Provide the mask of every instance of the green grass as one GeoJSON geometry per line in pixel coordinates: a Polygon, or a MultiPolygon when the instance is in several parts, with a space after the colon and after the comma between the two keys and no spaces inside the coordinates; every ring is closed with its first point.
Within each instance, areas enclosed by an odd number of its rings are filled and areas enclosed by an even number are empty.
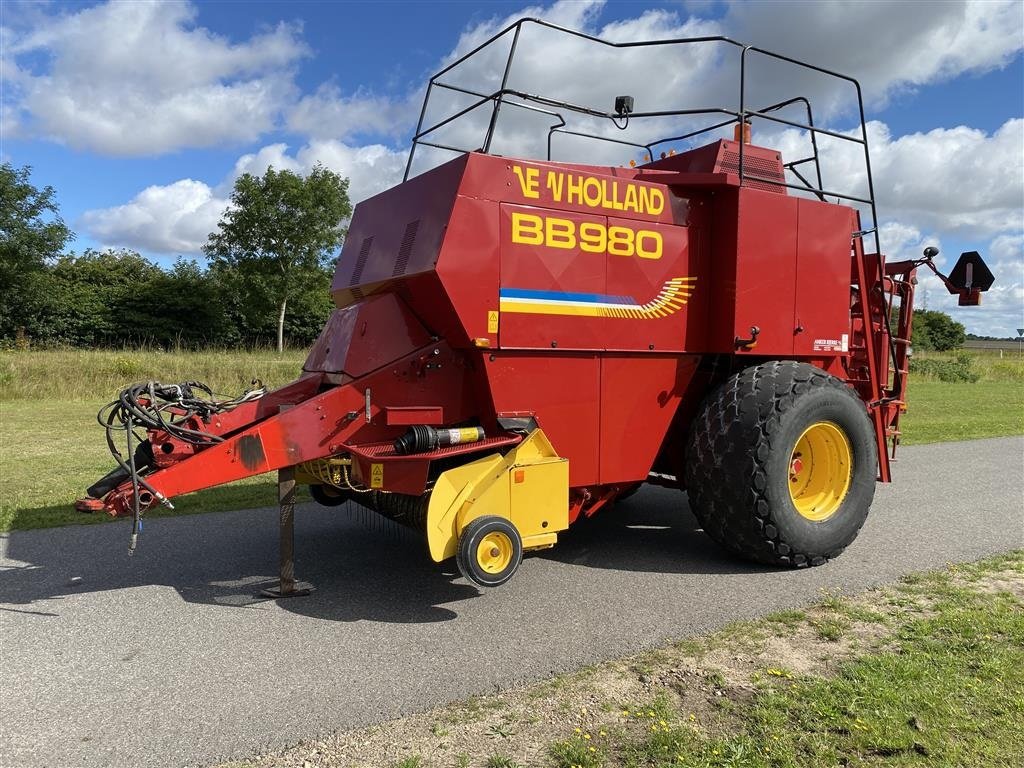
{"type": "Polygon", "coordinates": [[[256,377],[269,386],[279,386],[295,379],[306,356],[306,350],[287,350],[280,356],[270,349],[239,350],[175,351],[142,348],[125,350],[85,350],[67,349],[0,352],[0,401],[21,400],[45,400],[101,402],[113,399],[122,388],[134,382],[154,379],[169,383],[196,380],[208,384],[218,393],[239,394],[256,377]]]}
{"type": "MultiPolygon", "coordinates": [[[[172,352],[153,350],[52,350],[0,353],[0,530],[40,528],[71,524],[100,523],[111,519],[105,514],[80,514],[73,509],[74,500],[84,495],[85,489],[115,466],[95,417],[98,409],[128,383],[153,378],[173,383],[190,379],[206,382],[219,392],[238,395],[256,377],[272,388],[293,380],[301,369],[306,351],[287,351],[280,357],[271,350],[234,351],[172,352]]],[[[146,514],[153,516],[207,512],[275,505],[276,501],[275,475],[269,474],[174,499],[175,511],[159,507],[146,514]]]]}
{"type": "Polygon", "coordinates": [[[1024,615],[1020,602],[1005,594],[985,594],[954,588],[943,592],[931,616],[906,623],[898,629],[896,649],[865,655],[845,665],[834,679],[809,679],[764,691],[746,716],[745,733],[723,741],[723,747],[734,749],[742,744],[752,745],[748,765],[814,766],[818,765],[981,766],[1024,764],[1024,615]]]}
{"type": "Polygon", "coordinates": [[[948,383],[911,378],[908,384],[908,410],[901,420],[904,445],[908,445],[1024,434],[1024,383],[1015,381],[981,381],[977,383],[948,383]]]}

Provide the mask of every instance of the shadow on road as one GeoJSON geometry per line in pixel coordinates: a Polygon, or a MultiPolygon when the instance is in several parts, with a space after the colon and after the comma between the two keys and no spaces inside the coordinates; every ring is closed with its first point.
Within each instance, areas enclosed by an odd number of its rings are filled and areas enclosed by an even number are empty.
{"type": "MultiPolygon", "coordinates": [[[[254,610],[267,604],[258,596],[260,589],[277,584],[277,510],[258,510],[150,520],[146,525],[135,557],[127,556],[128,522],[32,531],[15,531],[6,535],[6,563],[0,571],[0,609],[36,615],[43,621],[60,614],[61,600],[77,594],[158,585],[171,586],[190,603],[254,610]]],[[[311,596],[279,601],[284,610],[330,621],[373,621],[395,623],[426,623],[452,620],[458,615],[453,604],[480,596],[479,590],[459,577],[452,561],[437,565],[431,562],[421,537],[353,506],[330,509],[308,504],[299,506],[296,517],[296,575],[301,580],[311,582],[317,589],[311,596]]],[[[626,501],[570,529],[556,547],[537,556],[562,566],[663,573],[744,573],[759,570],[732,558],[711,542],[699,529],[681,494],[647,488],[626,501]]]]}
{"type": "Polygon", "coordinates": [[[545,558],[575,566],[633,572],[657,573],[700,574],[751,573],[766,571],[765,567],[743,562],[719,547],[705,535],[689,508],[685,494],[667,489],[645,487],[637,494],[592,518],[578,521],[569,531],[562,535],[556,547],[540,554],[545,558]]]}

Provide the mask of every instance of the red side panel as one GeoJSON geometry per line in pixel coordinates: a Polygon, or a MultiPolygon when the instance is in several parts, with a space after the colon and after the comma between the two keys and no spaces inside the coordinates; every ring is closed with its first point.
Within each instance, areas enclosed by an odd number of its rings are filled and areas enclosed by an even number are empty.
{"type": "Polygon", "coordinates": [[[665,351],[685,351],[687,339],[703,335],[704,311],[707,299],[706,272],[700,258],[702,251],[699,245],[700,230],[679,226],[639,222],[609,217],[608,226],[627,228],[635,232],[637,237],[651,240],[647,233],[657,234],[660,245],[658,258],[609,256],[606,260],[608,293],[627,296],[636,304],[647,307],[647,314],[640,319],[609,317],[602,321],[604,348],[610,350],[665,351]],[[659,309],[653,307],[671,292],[675,294],[659,309]]]}
{"type": "Polygon", "coordinates": [[[855,229],[855,214],[852,209],[807,199],[799,199],[799,220],[794,329],[803,328],[794,335],[794,355],[820,356],[824,354],[848,354],[851,328],[850,305],[850,271],[847,265],[851,250],[852,234],[855,229]]]}
{"type": "Polygon", "coordinates": [[[682,396],[698,364],[699,356],[629,356],[607,355],[602,358],[600,483],[617,483],[639,481],[647,477],[682,396]]]}
{"type": "Polygon", "coordinates": [[[457,345],[469,345],[474,338],[488,338],[494,348],[498,345],[498,334],[490,320],[497,319],[489,314],[498,312],[499,256],[498,204],[491,201],[460,195],[456,201],[437,263],[438,283],[417,288],[413,293],[414,308],[421,316],[430,317],[434,315],[450,317],[450,313],[443,313],[438,309],[449,302],[454,308],[459,323],[451,327],[439,321],[436,331],[457,345]]]}
{"type": "Polygon", "coordinates": [[[565,243],[570,235],[575,243],[580,226],[591,225],[604,229],[608,224],[604,216],[521,206],[501,205],[501,247],[500,290],[502,296],[516,292],[533,292],[540,298],[532,303],[514,305],[507,301],[501,305],[501,348],[600,350],[605,348],[600,319],[593,316],[568,314],[571,308],[553,303],[558,297],[606,294],[606,255],[582,253],[577,246],[565,248],[515,241],[513,229],[518,229],[520,241],[544,236],[545,223],[555,222],[552,232],[565,243]]]}
{"type": "Polygon", "coordinates": [[[343,372],[353,377],[359,377],[393,361],[405,354],[430,342],[430,335],[401,299],[391,292],[369,298],[358,304],[334,311],[310,353],[304,366],[305,371],[336,373],[343,372]]]}
{"type": "Polygon", "coordinates": [[[332,295],[337,306],[344,306],[364,296],[386,288],[405,277],[433,271],[467,160],[461,157],[360,203],[356,208],[336,269],[332,285],[332,295]]]}
{"type": "MultiPolygon", "coordinates": [[[[750,354],[789,357],[793,352],[794,333],[793,316],[796,287],[796,264],[799,199],[754,189],[744,188],[739,191],[739,209],[736,266],[735,304],[732,337],[749,338],[753,325],[760,329],[756,346],[745,352],[750,354]]],[[[728,254],[718,254],[718,258],[728,258],[728,254]]]]}
{"type": "Polygon", "coordinates": [[[497,414],[533,413],[560,455],[568,458],[570,471],[569,484],[573,487],[596,484],[599,476],[600,414],[600,361],[597,356],[585,354],[565,354],[555,357],[541,353],[528,354],[502,353],[492,359],[485,355],[485,373],[497,414]]]}

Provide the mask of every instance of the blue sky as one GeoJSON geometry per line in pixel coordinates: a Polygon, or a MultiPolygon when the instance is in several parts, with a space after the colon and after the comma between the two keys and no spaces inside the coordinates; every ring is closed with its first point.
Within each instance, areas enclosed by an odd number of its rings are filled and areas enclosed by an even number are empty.
{"type": "MultiPolygon", "coordinates": [[[[215,226],[238,172],[261,172],[269,165],[305,170],[318,161],[349,177],[356,200],[399,182],[426,78],[453,57],[521,15],[538,16],[597,35],[625,39],[724,34],[858,76],[865,91],[884,249],[895,258],[916,255],[927,244],[938,244],[949,267],[961,250],[978,249],[992,261],[998,282],[981,310],[958,311],[935,280],[923,280],[930,307],[950,310],[974,332],[1004,335],[1024,325],[1024,57],[1024,5],[1020,1],[883,3],[559,2],[530,6],[523,3],[141,2],[0,4],[0,159],[33,168],[33,180],[55,187],[63,216],[78,234],[73,248],[120,246],[134,248],[165,264],[180,255],[196,257],[207,232],[215,226]]],[[[538,91],[555,80],[572,97],[587,100],[595,86],[577,51],[557,47],[524,54],[526,86],[538,91]]],[[[658,87],[702,99],[715,62],[664,62],[634,65],[638,99],[650,104],[658,87]]],[[[808,83],[825,122],[846,129],[851,123],[830,86],[808,83]]],[[[839,177],[859,183],[849,157],[837,149],[832,156],[839,177]]],[[[797,138],[781,134],[771,139],[786,152],[797,138]]]]}

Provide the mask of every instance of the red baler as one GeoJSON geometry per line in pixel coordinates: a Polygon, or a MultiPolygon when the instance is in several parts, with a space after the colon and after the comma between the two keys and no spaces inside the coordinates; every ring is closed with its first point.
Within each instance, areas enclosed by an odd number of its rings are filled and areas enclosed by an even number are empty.
{"type": "MultiPolygon", "coordinates": [[[[278,390],[217,404],[189,388],[141,387],[122,399],[112,423],[144,425],[147,438],[79,504],[124,516],[184,493],[291,466],[323,504],[353,500],[423,532],[436,562],[456,555],[463,574],[479,585],[499,585],[515,572],[524,551],[553,546],[561,531],[646,482],[687,489],[691,506],[707,533],[728,549],[759,562],[800,566],[822,563],[848,546],[865,520],[877,481],[890,481],[889,442],[895,450],[905,395],[915,268],[932,257],[892,264],[864,243],[877,240],[874,223],[865,231],[855,204],[874,216],[873,193],[861,198],[822,188],[817,144],[808,158],[784,158],[774,149],[749,143],[751,121],[774,122],[860,144],[868,160],[865,130],[845,135],[814,127],[809,103],[799,97],[758,109],[740,108],[707,110],[724,121],[667,141],[693,148],[653,158],[659,141],[641,144],[649,160],[635,167],[576,164],[495,156],[489,150],[500,109],[522,108],[557,117],[548,136],[565,131],[565,114],[586,114],[618,123],[667,114],[637,112],[626,96],[607,114],[507,87],[516,45],[512,45],[502,87],[493,93],[468,92],[494,114],[481,145],[357,205],[331,288],[337,306],[311,351],[298,380],[278,390]],[[793,106],[806,110],[804,123],[779,116],[793,106]],[[735,126],[735,139],[714,138],[735,126]]],[[[756,53],[856,84],[848,78],[720,38],[601,46],[720,44],[746,58],[756,53]]],[[[422,116],[412,148],[450,148],[432,140],[441,123],[424,127],[422,116]]],[[[534,26],[552,26],[523,19],[478,49],[534,26]]],[[[973,300],[989,285],[949,283],[951,289],[973,300]]],[[[447,69],[433,78],[426,99],[444,88],[447,69]]],[[[972,275],[985,269],[976,254],[967,255],[972,275]]]]}

